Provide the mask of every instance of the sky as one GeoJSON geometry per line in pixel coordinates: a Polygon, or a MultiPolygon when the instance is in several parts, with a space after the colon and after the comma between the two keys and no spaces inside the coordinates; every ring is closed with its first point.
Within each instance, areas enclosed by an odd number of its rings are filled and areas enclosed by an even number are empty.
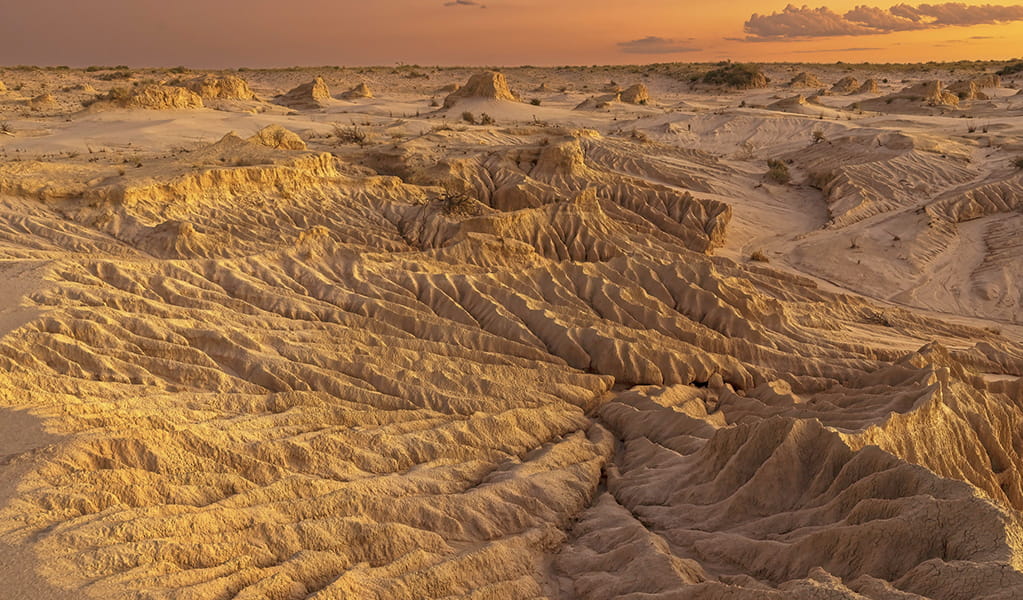
{"type": "Polygon", "coordinates": [[[733,60],[767,62],[907,62],[1010,59],[1023,56],[1023,3],[964,2],[924,4],[870,4],[868,0],[834,0],[804,6],[758,0],[718,2],[675,0],[0,0],[0,65],[71,65],[188,66],[192,68],[392,65],[397,64],[497,66],[621,64],[733,60]]]}

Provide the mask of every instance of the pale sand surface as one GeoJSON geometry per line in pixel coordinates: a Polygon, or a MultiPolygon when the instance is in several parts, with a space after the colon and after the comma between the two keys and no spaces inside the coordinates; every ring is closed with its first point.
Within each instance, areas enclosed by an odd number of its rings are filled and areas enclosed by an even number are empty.
{"type": "Polygon", "coordinates": [[[768,86],[736,91],[694,82],[710,65],[505,69],[502,76],[466,69],[421,67],[193,72],[0,69],[0,320],[0,599],[329,599],[352,598],[1023,599],[1023,168],[1023,76],[989,77],[1000,65],[770,65],[768,86]],[[789,182],[768,177],[768,159],[784,162],[789,182]]]}

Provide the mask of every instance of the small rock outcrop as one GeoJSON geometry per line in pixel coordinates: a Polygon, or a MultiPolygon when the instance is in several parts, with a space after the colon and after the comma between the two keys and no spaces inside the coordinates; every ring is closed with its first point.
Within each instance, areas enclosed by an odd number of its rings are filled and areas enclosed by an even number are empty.
{"type": "Polygon", "coordinates": [[[313,81],[297,86],[283,95],[277,98],[276,102],[281,105],[293,108],[322,108],[331,100],[331,96],[329,88],[321,77],[316,77],[313,81]]]}
{"type": "Polygon", "coordinates": [[[349,100],[368,98],[373,98],[373,93],[365,82],[361,82],[349,91],[345,92],[341,95],[342,99],[349,100]]]}
{"type": "Polygon", "coordinates": [[[855,92],[859,94],[870,93],[879,93],[880,89],[878,83],[876,79],[870,78],[863,82],[863,83],[855,92]]]}
{"type": "Polygon", "coordinates": [[[816,89],[824,87],[826,85],[813,74],[806,72],[801,72],[789,81],[789,86],[795,88],[811,88],[816,89]]]}
{"type": "Polygon", "coordinates": [[[53,95],[49,93],[44,93],[30,99],[27,104],[30,109],[34,111],[54,110],[60,106],[53,95]]]}
{"type": "Polygon", "coordinates": [[[608,108],[616,102],[620,102],[621,98],[621,94],[607,94],[599,96],[591,96],[576,106],[573,110],[600,110],[608,108]]]}
{"type": "Polygon", "coordinates": [[[621,101],[633,104],[647,104],[650,100],[649,89],[643,84],[635,84],[621,92],[620,97],[621,101]]]}
{"type": "Polygon", "coordinates": [[[856,78],[849,76],[847,76],[842,78],[831,87],[831,92],[838,94],[850,94],[854,92],[859,88],[860,84],[856,78]]]}
{"type": "Polygon", "coordinates": [[[990,97],[981,90],[989,88],[998,88],[1002,84],[999,76],[991,74],[987,74],[980,77],[967,80],[961,80],[954,83],[947,88],[949,92],[956,94],[960,100],[986,100],[990,97]]]}

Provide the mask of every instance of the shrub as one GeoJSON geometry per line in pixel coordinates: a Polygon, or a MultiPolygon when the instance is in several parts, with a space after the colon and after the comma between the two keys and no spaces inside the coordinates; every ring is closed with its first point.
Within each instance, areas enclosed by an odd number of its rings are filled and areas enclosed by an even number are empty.
{"type": "Polygon", "coordinates": [[[0,121],[0,133],[5,134],[13,134],[13,130],[10,124],[6,121],[0,121]]]}
{"type": "Polygon", "coordinates": [[[333,126],[334,135],[340,143],[347,144],[356,144],[363,147],[368,141],[368,135],[356,125],[344,126],[335,123],[333,126]]]}
{"type": "Polygon", "coordinates": [[[530,100],[530,104],[534,106],[540,106],[541,104],[541,100],[537,98],[534,98],[530,100]]]}
{"type": "Polygon", "coordinates": [[[745,89],[765,87],[768,81],[761,71],[758,65],[737,63],[724,63],[723,66],[705,73],[702,78],[703,83],[715,85],[723,85],[740,89],[745,89]]]}
{"type": "Polygon", "coordinates": [[[123,70],[114,71],[97,76],[98,79],[105,81],[111,81],[118,80],[129,79],[133,76],[130,71],[123,70]]]}
{"type": "Polygon", "coordinates": [[[131,90],[127,88],[123,87],[115,87],[110,90],[106,96],[106,100],[107,99],[118,102],[121,101],[126,101],[131,95],[131,90]]]}
{"type": "Polygon", "coordinates": [[[639,130],[633,129],[630,134],[630,137],[640,143],[649,143],[649,137],[647,133],[639,130]]]}
{"type": "Polygon", "coordinates": [[[1006,66],[997,72],[998,75],[1003,76],[1013,75],[1014,74],[1023,72],[1023,60],[1006,66]]]}
{"type": "Polygon", "coordinates": [[[809,173],[807,181],[810,186],[820,190],[823,190],[830,182],[834,180],[836,176],[834,172],[825,170],[826,171],[815,171],[809,173]]]}
{"type": "Polygon", "coordinates": [[[480,205],[472,196],[463,182],[458,184],[453,184],[445,185],[445,191],[440,197],[442,208],[445,214],[460,216],[472,216],[480,214],[480,205]]]}
{"type": "Polygon", "coordinates": [[[770,159],[767,161],[768,169],[767,176],[770,180],[780,184],[786,184],[790,182],[791,178],[787,164],[783,161],[775,159],[770,159]]]}
{"type": "Polygon", "coordinates": [[[476,119],[472,112],[466,111],[461,114],[462,120],[468,123],[472,124],[476,124],[476,119]]]}
{"type": "Polygon", "coordinates": [[[817,144],[825,141],[826,139],[824,131],[820,129],[814,129],[811,135],[813,144],[817,144]]]}
{"type": "Polygon", "coordinates": [[[480,125],[491,125],[495,124],[495,120],[487,113],[481,113],[479,120],[480,125]]]}
{"type": "Polygon", "coordinates": [[[750,256],[750,261],[762,262],[766,263],[771,261],[762,250],[759,249],[752,252],[750,256]]]}
{"type": "Polygon", "coordinates": [[[1020,156],[1015,159],[1012,164],[1017,169],[1023,170],[1023,156],[1020,156]]]}

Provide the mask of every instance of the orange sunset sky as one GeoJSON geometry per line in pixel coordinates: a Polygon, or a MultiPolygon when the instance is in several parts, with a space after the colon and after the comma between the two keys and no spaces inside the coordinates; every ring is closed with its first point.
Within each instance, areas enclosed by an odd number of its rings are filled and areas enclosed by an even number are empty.
{"type": "Polygon", "coordinates": [[[806,7],[747,0],[724,2],[668,0],[380,0],[369,1],[327,0],[1,0],[4,5],[0,22],[0,64],[175,66],[210,67],[318,65],[388,65],[400,62],[451,65],[538,65],[716,61],[724,59],[766,61],[834,62],[906,62],[971,59],[1008,59],[1023,55],[1023,4],[974,2],[894,5],[832,0],[806,7]]]}

